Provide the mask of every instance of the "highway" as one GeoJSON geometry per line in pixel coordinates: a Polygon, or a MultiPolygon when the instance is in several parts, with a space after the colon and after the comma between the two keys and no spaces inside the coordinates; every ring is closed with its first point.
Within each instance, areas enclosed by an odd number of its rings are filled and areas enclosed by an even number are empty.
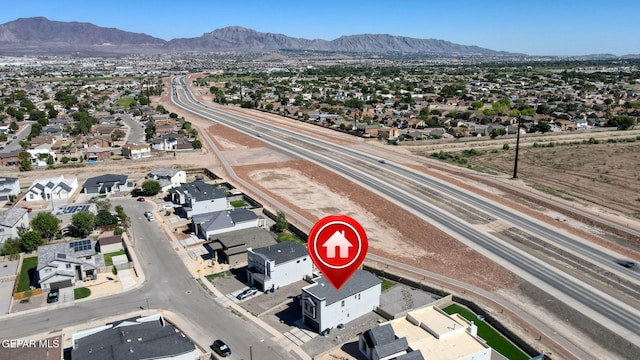
{"type": "Polygon", "coordinates": [[[190,274],[161,228],[155,223],[148,222],[143,215],[143,211],[152,209],[149,205],[141,204],[132,199],[111,199],[112,206],[122,205],[131,219],[135,235],[135,250],[147,279],[141,287],[122,293],[97,299],[77,302],[70,306],[65,304],[55,305],[47,305],[46,311],[37,311],[24,314],[17,313],[0,320],[0,339],[28,338],[29,335],[82,324],[116,315],[128,314],[146,306],[145,296],[149,298],[149,305],[151,309],[167,310],[177,314],[189,323],[188,335],[195,338],[201,346],[205,347],[216,339],[221,338],[233,349],[232,359],[250,359],[250,346],[263,339],[272,338],[271,334],[258,327],[251,321],[235,315],[212,298],[190,274]]]}
{"type": "Polygon", "coordinates": [[[615,272],[636,283],[640,275],[633,271],[625,272],[616,267],[615,258],[621,256],[589,244],[583,243],[564,233],[551,229],[522,215],[514,213],[483,199],[478,198],[460,189],[388,161],[381,164],[380,159],[340,146],[215,109],[198,102],[186,88],[183,78],[174,81],[173,102],[184,110],[226,125],[252,136],[258,136],[267,143],[300,158],[312,161],[372,190],[439,227],[512,271],[542,289],[634,343],[640,343],[640,315],[637,302],[631,305],[626,304],[615,297],[603,292],[568,274],[563,269],[554,267],[493,236],[481,232],[454,215],[434,207],[414,193],[405,191],[397,187],[391,188],[385,178],[389,175],[379,176],[382,171],[410,180],[417,184],[430,187],[470,206],[502,219],[549,241],[579,254],[595,265],[615,272]],[[380,169],[369,173],[361,168],[363,163],[380,169]],[[351,161],[344,160],[351,157],[351,161]]]}

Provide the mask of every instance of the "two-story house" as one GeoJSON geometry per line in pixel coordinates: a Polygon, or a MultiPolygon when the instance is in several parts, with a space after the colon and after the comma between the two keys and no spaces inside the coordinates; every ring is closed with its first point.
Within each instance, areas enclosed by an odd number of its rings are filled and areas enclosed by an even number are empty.
{"type": "Polygon", "coordinates": [[[149,157],[151,156],[151,149],[150,145],[146,144],[139,145],[135,144],[126,144],[122,146],[122,154],[125,158],[132,159],[137,159],[149,157]]]}
{"type": "Polygon", "coordinates": [[[38,263],[37,267],[38,279],[41,288],[46,289],[56,289],[74,286],[77,280],[83,280],[94,277],[100,268],[105,266],[103,256],[95,252],[95,241],[92,239],[85,239],[69,242],[65,242],[42,246],[38,247],[38,263]]]}
{"type": "Polygon", "coordinates": [[[295,242],[285,241],[274,245],[253,249],[247,249],[247,274],[248,282],[261,291],[266,291],[276,289],[304,279],[312,276],[313,266],[308,253],[306,246],[295,242]]]}
{"type": "Polygon", "coordinates": [[[106,148],[93,146],[87,148],[84,150],[85,154],[84,156],[86,160],[90,162],[105,161],[109,160],[111,157],[111,148],[106,148]]]}
{"type": "Polygon", "coordinates": [[[226,193],[215,185],[208,184],[200,180],[193,181],[195,182],[183,184],[170,190],[172,202],[181,206],[181,212],[186,218],[190,218],[195,215],[224,210],[230,208],[229,202],[227,198],[226,193]]]}
{"type": "Polygon", "coordinates": [[[21,228],[30,229],[28,214],[28,210],[20,207],[12,207],[8,209],[0,212],[0,247],[7,239],[12,238],[17,239],[19,229],[21,228]]]}
{"type": "Polygon", "coordinates": [[[162,191],[167,191],[172,188],[177,187],[186,182],[186,172],[183,170],[167,168],[157,168],[152,170],[146,175],[146,179],[154,180],[159,183],[162,191]]]}
{"type": "Polygon", "coordinates": [[[338,291],[324,277],[314,278],[314,283],[302,288],[301,304],[303,323],[311,329],[319,333],[326,332],[331,329],[345,324],[372,311],[380,304],[381,280],[372,273],[358,269],[338,291]]]}

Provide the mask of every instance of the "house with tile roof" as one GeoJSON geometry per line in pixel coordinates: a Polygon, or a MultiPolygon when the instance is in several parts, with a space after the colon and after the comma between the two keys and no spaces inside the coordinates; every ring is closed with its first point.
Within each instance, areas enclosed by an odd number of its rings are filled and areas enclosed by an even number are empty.
{"type": "Polygon", "coordinates": [[[89,178],[84,182],[81,193],[92,194],[106,194],[124,191],[131,191],[133,188],[133,183],[128,180],[128,175],[114,174],[106,174],[89,178]]]}
{"type": "Polygon", "coordinates": [[[12,207],[8,209],[0,212],[0,247],[8,238],[18,238],[18,231],[22,226],[26,229],[30,229],[28,214],[28,210],[20,207],[12,207]]]}
{"type": "Polygon", "coordinates": [[[186,172],[183,170],[168,168],[155,168],[146,175],[146,179],[153,180],[157,181],[160,185],[162,192],[167,191],[172,188],[182,186],[180,185],[186,183],[186,172]]]}
{"type": "Polygon", "coordinates": [[[250,248],[258,248],[277,244],[276,237],[274,234],[260,227],[249,228],[232,231],[212,236],[211,242],[204,246],[210,251],[213,259],[221,263],[225,263],[235,267],[246,264],[247,260],[247,250],[250,248]]]}
{"type": "Polygon", "coordinates": [[[71,360],[108,360],[131,359],[181,360],[196,359],[196,349],[194,343],[170,323],[165,320],[161,314],[156,314],[145,317],[139,316],[111,323],[72,334],[71,360]]]}
{"type": "Polygon", "coordinates": [[[91,278],[97,274],[100,268],[105,267],[103,255],[95,252],[95,240],[91,239],[85,239],[74,241],[57,243],[38,247],[38,262],[36,270],[38,274],[38,281],[42,289],[56,289],[74,286],[77,280],[83,280],[91,278]]]}
{"type": "Polygon", "coordinates": [[[170,189],[171,198],[173,203],[182,206],[180,211],[185,217],[190,218],[195,215],[224,210],[231,208],[226,194],[222,189],[214,185],[208,184],[200,180],[192,182],[180,185],[180,186],[170,189]]]}
{"type": "Polygon", "coordinates": [[[313,266],[306,246],[292,241],[285,241],[277,244],[253,249],[248,247],[247,252],[247,274],[248,282],[259,290],[262,291],[279,288],[312,276],[313,266]]]}
{"type": "Polygon", "coordinates": [[[18,178],[6,177],[0,177],[0,200],[8,200],[12,196],[17,196],[20,192],[20,182],[18,178]]]}
{"type": "MultiPolygon", "coordinates": [[[[257,215],[248,209],[241,208],[230,209],[199,214],[192,216],[192,227],[198,237],[208,239],[217,234],[259,226],[261,222],[257,215]]],[[[263,219],[262,224],[265,224],[263,219]]]]}
{"type": "Polygon", "coordinates": [[[380,305],[381,281],[378,277],[368,271],[358,270],[349,279],[338,291],[322,276],[315,279],[313,283],[302,288],[301,302],[303,323],[315,332],[322,333],[336,327],[341,326],[370,312],[380,305]]]}
{"type": "Polygon", "coordinates": [[[38,201],[56,199],[69,199],[78,188],[77,178],[71,178],[65,179],[63,175],[56,178],[52,178],[36,179],[27,191],[25,197],[24,196],[25,201],[38,201]]]}

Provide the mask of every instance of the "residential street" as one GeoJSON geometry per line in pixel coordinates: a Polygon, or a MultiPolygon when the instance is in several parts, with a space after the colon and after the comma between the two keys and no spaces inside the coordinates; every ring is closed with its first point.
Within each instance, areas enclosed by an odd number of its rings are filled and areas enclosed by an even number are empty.
{"type": "Polygon", "coordinates": [[[12,315],[0,320],[0,338],[5,339],[27,338],[33,334],[50,331],[93,321],[119,314],[127,314],[146,306],[145,297],[148,297],[150,309],[168,310],[182,317],[186,326],[185,330],[199,346],[206,347],[216,339],[221,338],[233,349],[233,358],[248,359],[251,345],[272,336],[256,326],[246,318],[237,316],[217,303],[191,276],[172,247],[161,227],[156,223],[149,223],[143,216],[143,212],[151,208],[150,204],[141,204],[132,199],[112,199],[112,206],[122,205],[131,218],[135,241],[135,250],[146,275],[146,280],[139,288],[123,293],[94,300],[76,302],[75,306],[52,305],[39,311],[12,315]]]}

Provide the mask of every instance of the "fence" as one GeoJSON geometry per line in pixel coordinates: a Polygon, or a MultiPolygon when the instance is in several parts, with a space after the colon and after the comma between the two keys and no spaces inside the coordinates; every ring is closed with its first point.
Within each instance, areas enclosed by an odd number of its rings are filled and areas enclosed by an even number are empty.
{"type": "MultiPolygon", "coordinates": [[[[363,269],[390,280],[433,293],[442,296],[442,299],[438,300],[438,306],[445,305],[448,303],[457,303],[467,307],[476,314],[484,317],[484,321],[495,329],[529,356],[533,357],[539,355],[539,351],[534,348],[506,327],[490,314],[472,301],[453,295],[448,294],[444,290],[435,288],[417,281],[403,277],[399,275],[387,272],[383,269],[377,269],[364,264],[363,269]]],[[[378,313],[383,317],[392,316],[396,317],[401,314],[389,314],[383,311],[378,313]]],[[[550,360],[546,354],[543,359],[550,360]]]]}

